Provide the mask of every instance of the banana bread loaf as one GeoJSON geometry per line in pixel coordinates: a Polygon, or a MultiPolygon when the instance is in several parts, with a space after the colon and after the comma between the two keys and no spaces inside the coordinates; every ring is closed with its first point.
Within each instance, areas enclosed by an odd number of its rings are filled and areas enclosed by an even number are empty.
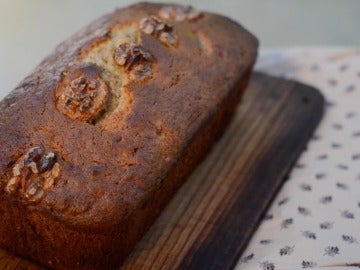
{"type": "Polygon", "coordinates": [[[148,229],[175,192],[207,152],[228,123],[247,84],[257,52],[258,41],[238,24],[222,16],[197,11],[190,7],[142,3],[116,11],[97,20],[64,42],[9,94],[0,104],[0,190],[1,202],[0,245],[17,254],[54,269],[113,269],[130,253],[136,243],[148,229]]]}

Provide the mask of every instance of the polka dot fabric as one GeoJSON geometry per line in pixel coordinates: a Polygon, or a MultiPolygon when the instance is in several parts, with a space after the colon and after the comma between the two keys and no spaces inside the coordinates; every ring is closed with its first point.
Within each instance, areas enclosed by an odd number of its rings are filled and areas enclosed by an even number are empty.
{"type": "Polygon", "coordinates": [[[261,52],[257,66],[257,70],[277,76],[293,79],[318,88],[326,98],[325,115],[320,125],[273,203],[236,267],[237,270],[317,269],[346,270],[360,268],[360,49],[324,48],[316,48],[302,49],[298,48],[261,52]]]}

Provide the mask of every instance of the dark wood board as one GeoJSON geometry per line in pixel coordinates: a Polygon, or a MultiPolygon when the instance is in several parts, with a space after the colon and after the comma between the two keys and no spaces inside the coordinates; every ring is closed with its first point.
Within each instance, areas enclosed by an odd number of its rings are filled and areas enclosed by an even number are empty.
{"type": "MultiPolygon", "coordinates": [[[[263,215],[317,126],[323,114],[324,99],[316,89],[299,83],[256,73],[252,78],[244,99],[231,124],[212,151],[182,187],[168,206],[123,265],[121,270],[156,269],[217,269],[232,269],[235,265],[257,227],[263,215]]],[[[10,255],[5,251],[0,251],[0,269],[26,269],[39,270],[37,266],[10,255]]]]}

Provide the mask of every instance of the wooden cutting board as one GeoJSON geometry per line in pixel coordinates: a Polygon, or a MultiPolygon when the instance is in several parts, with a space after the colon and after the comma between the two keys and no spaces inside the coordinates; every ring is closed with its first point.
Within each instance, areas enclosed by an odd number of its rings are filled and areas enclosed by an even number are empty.
{"type": "MultiPolygon", "coordinates": [[[[323,114],[324,99],[316,89],[302,84],[256,73],[253,76],[243,101],[233,121],[213,150],[182,187],[157,221],[122,266],[120,270],[157,269],[205,269],[209,270],[230,269],[235,266],[267,208],[277,192],[314,131],[323,114]]],[[[42,269],[34,265],[0,250],[0,269],[42,269]]]]}

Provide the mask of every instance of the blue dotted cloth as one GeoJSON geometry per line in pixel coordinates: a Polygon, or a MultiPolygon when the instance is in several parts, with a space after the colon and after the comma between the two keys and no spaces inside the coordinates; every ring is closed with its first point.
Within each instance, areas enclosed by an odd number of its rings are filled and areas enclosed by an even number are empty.
{"type": "Polygon", "coordinates": [[[318,88],[326,98],[326,111],[322,122],[298,161],[290,176],[270,208],[235,269],[249,270],[322,269],[340,270],[359,269],[360,265],[360,49],[330,48],[295,48],[261,52],[257,66],[257,70],[277,76],[293,79],[318,88]]]}

